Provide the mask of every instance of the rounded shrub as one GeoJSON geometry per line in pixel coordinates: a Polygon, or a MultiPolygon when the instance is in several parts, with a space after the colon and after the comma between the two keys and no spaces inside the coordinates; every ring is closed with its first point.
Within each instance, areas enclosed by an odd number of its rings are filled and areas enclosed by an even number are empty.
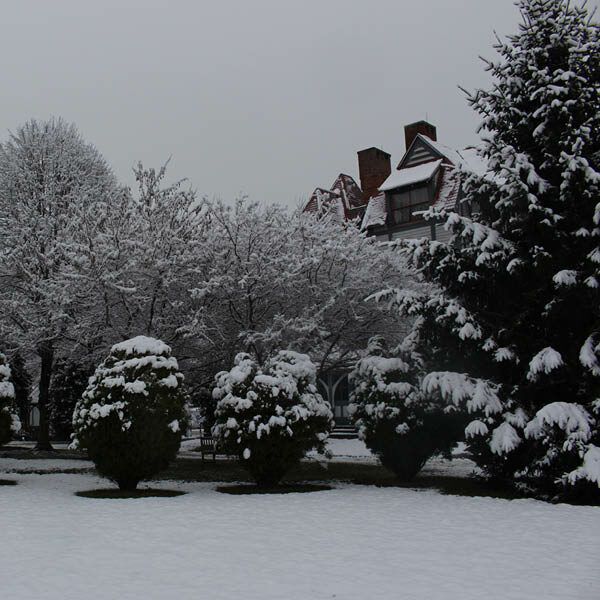
{"type": "Polygon", "coordinates": [[[18,416],[18,410],[16,404],[15,390],[11,378],[11,370],[5,355],[0,352],[0,446],[5,444],[12,439],[13,436],[21,430],[21,423],[18,416]]]}
{"type": "Polygon", "coordinates": [[[76,405],[73,415],[74,434],[72,447],[85,449],[100,474],[115,482],[123,490],[134,490],[140,481],[148,479],[167,467],[179,449],[182,432],[186,430],[185,397],[183,389],[183,375],[179,372],[177,360],[171,356],[171,348],[161,341],[142,335],[113,346],[109,355],[91,377],[87,388],[76,405]]]}
{"type": "Polygon", "coordinates": [[[316,388],[316,368],[308,356],[291,351],[280,351],[261,366],[248,354],[237,354],[232,370],[218,373],[213,394],[218,401],[215,413],[216,422],[212,430],[221,449],[238,457],[260,487],[273,487],[279,482],[286,472],[303,458],[312,447],[322,450],[334,421],[329,403],[323,400],[316,388]]]}
{"type": "Polygon", "coordinates": [[[16,398],[15,389],[11,379],[11,370],[5,355],[0,352],[0,446],[6,444],[17,433],[21,430],[21,423],[18,414],[18,408],[16,404],[16,398]]]}
{"type": "Polygon", "coordinates": [[[464,427],[463,418],[455,411],[444,410],[439,404],[424,396],[421,390],[418,371],[419,359],[401,351],[395,356],[387,357],[376,341],[370,344],[366,356],[358,361],[350,375],[350,381],[354,388],[351,394],[349,410],[359,436],[385,467],[392,470],[400,481],[411,481],[431,457],[442,452],[449,452],[461,437],[464,427]]]}

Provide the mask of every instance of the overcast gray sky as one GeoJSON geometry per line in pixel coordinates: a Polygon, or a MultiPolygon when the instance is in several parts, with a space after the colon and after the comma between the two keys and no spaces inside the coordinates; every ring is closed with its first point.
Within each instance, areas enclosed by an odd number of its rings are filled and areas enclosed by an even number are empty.
{"type": "Polygon", "coordinates": [[[171,156],[170,179],[187,177],[199,193],[229,201],[243,191],[256,200],[293,205],[317,186],[329,187],[340,171],[357,177],[356,150],[375,145],[387,151],[397,162],[404,151],[403,125],[425,118],[437,126],[439,140],[457,148],[476,142],[477,117],[468,106],[457,84],[470,90],[490,84],[477,55],[493,57],[494,29],[502,36],[516,31],[520,16],[511,0],[379,0],[347,1],[223,0],[216,2],[177,0],[68,0],[3,2],[0,30],[0,49],[4,64],[0,110],[0,139],[30,118],[46,119],[56,115],[76,123],[85,139],[98,147],[123,182],[133,184],[131,168],[138,160],[156,168],[171,156]]]}

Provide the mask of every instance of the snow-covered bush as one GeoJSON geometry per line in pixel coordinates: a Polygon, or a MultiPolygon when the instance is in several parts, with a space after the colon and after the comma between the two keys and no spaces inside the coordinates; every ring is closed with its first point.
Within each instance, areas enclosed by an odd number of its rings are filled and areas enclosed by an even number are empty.
{"type": "Polygon", "coordinates": [[[15,392],[13,384],[11,381],[11,370],[4,354],[0,353],[0,446],[6,444],[14,435],[20,431],[21,425],[15,400],[15,392]]]}
{"type": "Polygon", "coordinates": [[[280,351],[260,366],[250,355],[243,353],[236,355],[233,369],[217,374],[213,395],[218,401],[216,411],[216,422],[212,431],[223,451],[239,457],[243,465],[251,474],[259,486],[269,487],[277,484],[286,472],[310,450],[315,447],[321,450],[333,423],[330,405],[318,394],[316,386],[316,368],[308,356],[291,351],[280,351]]]}
{"type": "Polygon", "coordinates": [[[358,361],[350,375],[350,380],[354,387],[351,396],[350,412],[360,438],[380,460],[382,464],[394,472],[399,479],[405,481],[413,479],[430,457],[442,452],[448,452],[460,438],[462,418],[452,407],[433,395],[423,394],[419,379],[420,357],[401,347],[389,357],[377,341],[373,340],[369,345],[366,356],[358,361]]]}
{"type": "Polygon", "coordinates": [[[113,346],[109,355],[96,370],[73,413],[73,447],[85,449],[101,475],[117,483],[122,490],[134,490],[140,481],[151,478],[154,474],[163,469],[174,459],[179,448],[182,434],[186,430],[185,402],[186,398],[183,389],[183,375],[179,372],[177,360],[171,356],[171,348],[161,341],[146,336],[139,336],[113,346]]]}

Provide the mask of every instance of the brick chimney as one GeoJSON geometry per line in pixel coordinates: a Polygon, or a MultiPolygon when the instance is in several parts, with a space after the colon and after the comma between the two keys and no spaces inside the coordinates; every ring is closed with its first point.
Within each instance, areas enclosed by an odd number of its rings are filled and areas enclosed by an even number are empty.
{"type": "Polygon", "coordinates": [[[390,154],[375,147],[371,147],[357,152],[358,157],[360,181],[365,202],[378,194],[378,187],[387,179],[391,172],[390,154]]]}
{"type": "Polygon", "coordinates": [[[405,135],[406,151],[410,146],[418,133],[424,135],[435,141],[437,141],[436,127],[427,122],[422,120],[405,126],[404,129],[405,135]]]}

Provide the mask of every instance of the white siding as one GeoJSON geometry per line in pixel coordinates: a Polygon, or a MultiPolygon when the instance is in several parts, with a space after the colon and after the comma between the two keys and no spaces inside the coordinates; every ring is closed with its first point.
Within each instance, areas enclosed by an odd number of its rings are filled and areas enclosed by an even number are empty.
{"type": "Polygon", "coordinates": [[[443,224],[436,224],[436,240],[442,242],[447,243],[450,239],[452,235],[452,231],[446,231],[444,228],[443,224]]]}
{"type": "Polygon", "coordinates": [[[431,224],[426,224],[417,227],[393,232],[391,236],[392,240],[399,239],[414,239],[424,237],[431,239],[431,224]]]}

